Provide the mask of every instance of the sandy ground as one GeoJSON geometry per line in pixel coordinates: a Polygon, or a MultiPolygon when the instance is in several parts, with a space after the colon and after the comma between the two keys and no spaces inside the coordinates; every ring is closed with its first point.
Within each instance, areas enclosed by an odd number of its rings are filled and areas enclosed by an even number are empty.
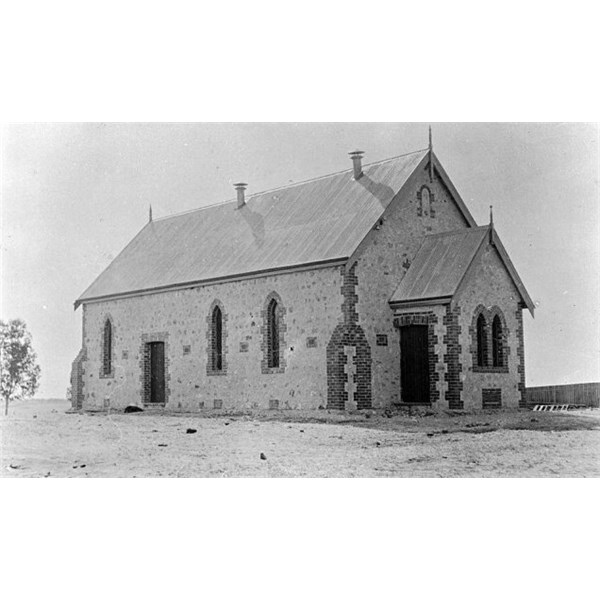
{"type": "Polygon", "coordinates": [[[600,412],[596,409],[565,413],[540,413],[528,411],[487,411],[468,414],[412,415],[379,411],[351,414],[322,411],[315,412],[277,411],[249,414],[212,414],[102,413],[67,414],[68,404],[63,400],[32,400],[11,406],[9,417],[0,417],[1,450],[0,476],[5,477],[532,477],[600,477],[600,412]],[[185,433],[188,428],[197,429],[196,433],[185,433]]]}

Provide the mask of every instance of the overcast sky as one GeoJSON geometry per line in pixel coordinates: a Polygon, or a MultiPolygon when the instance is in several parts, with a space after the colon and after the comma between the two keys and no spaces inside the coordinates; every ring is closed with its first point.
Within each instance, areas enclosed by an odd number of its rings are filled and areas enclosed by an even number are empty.
{"type": "MultiPolygon", "coordinates": [[[[74,312],[72,304],[146,222],[151,203],[155,218],[235,198],[232,182],[247,181],[249,194],[352,167],[347,152],[356,149],[364,150],[366,163],[427,147],[427,124],[342,123],[258,124],[151,124],[14,124],[2,128],[2,318],[22,317],[30,328],[43,372],[38,397],[64,397],[69,381],[70,364],[81,346],[81,308],[74,312]]],[[[433,124],[434,150],[478,223],[487,224],[492,203],[496,228],[537,308],[535,320],[525,313],[525,340],[527,385],[600,381],[599,272],[598,126],[594,124],[433,124]]]]}

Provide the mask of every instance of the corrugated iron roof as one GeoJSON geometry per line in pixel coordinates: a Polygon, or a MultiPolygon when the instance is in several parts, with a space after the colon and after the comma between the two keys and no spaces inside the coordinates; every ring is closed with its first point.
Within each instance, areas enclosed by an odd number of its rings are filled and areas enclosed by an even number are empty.
{"type": "Polygon", "coordinates": [[[424,240],[405,276],[389,301],[393,303],[406,302],[412,302],[421,300],[452,297],[456,291],[458,287],[488,231],[488,227],[478,227],[476,228],[467,228],[451,232],[427,236],[424,240]]]}
{"type": "Polygon", "coordinates": [[[423,242],[406,274],[390,300],[390,304],[410,303],[440,299],[449,299],[453,297],[474,259],[479,249],[492,232],[492,243],[497,250],[502,261],[519,292],[523,301],[533,315],[534,305],[495,230],[489,226],[481,226],[427,236],[423,242]]]}
{"type": "Polygon", "coordinates": [[[364,166],[362,178],[354,181],[352,169],[339,173],[250,196],[245,206],[237,210],[237,202],[228,202],[149,222],[78,299],[75,306],[87,300],[264,271],[346,258],[350,256],[429,151],[423,150],[364,166]]]}

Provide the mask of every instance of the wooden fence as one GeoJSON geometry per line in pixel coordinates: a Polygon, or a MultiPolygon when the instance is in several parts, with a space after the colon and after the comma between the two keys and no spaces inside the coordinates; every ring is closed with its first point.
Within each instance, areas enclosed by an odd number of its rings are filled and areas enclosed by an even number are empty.
{"type": "Polygon", "coordinates": [[[600,383],[596,382],[594,383],[574,384],[550,386],[530,387],[526,388],[526,397],[528,406],[539,404],[575,404],[596,407],[600,407],[600,383]]]}

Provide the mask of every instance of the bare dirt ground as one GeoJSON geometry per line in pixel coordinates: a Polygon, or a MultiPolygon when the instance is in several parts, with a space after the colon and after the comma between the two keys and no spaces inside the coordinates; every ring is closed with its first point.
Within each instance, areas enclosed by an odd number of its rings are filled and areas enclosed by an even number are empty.
{"type": "Polygon", "coordinates": [[[32,400],[12,405],[8,417],[0,417],[1,450],[0,477],[596,477],[600,476],[600,410],[593,409],[563,413],[541,413],[522,410],[482,411],[476,413],[410,414],[390,411],[375,411],[356,413],[277,411],[242,413],[197,414],[144,412],[140,413],[67,413],[69,406],[65,400],[32,400]]]}

